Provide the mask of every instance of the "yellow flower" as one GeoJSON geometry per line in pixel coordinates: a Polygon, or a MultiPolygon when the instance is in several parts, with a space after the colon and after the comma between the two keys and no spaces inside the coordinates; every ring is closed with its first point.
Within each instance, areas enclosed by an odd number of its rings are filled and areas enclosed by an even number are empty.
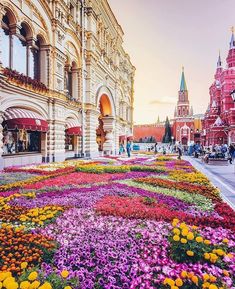
{"type": "Polygon", "coordinates": [[[187,239],[183,238],[181,238],[181,242],[182,244],[186,244],[187,243],[187,239]]]}
{"type": "Polygon", "coordinates": [[[176,286],[181,287],[183,284],[183,282],[181,278],[177,278],[175,281],[176,286]]]}
{"type": "Polygon", "coordinates": [[[194,239],[194,235],[191,231],[189,234],[188,232],[187,239],[189,240],[193,240],[194,239]]]}
{"type": "Polygon", "coordinates": [[[210,277],[208,274],[204,274],[203,276],[203,280],[206,281],[207,281],[211,278],[210,277]]]}
{"type": "Polygon", "coordinates": [[[205,288],[209,288],[210,284],[209,282],[205,282],[203,285],[203,289],[205,288]]]}
{"type": "Polygon", "coordinates": [[[28,264],[27,262],[22,262],[21,265],[21,269],[23,269],[27,268],[28,264]]]}
{"type": "Polygon", "coordinates": [[[181,238],[177,235],[174,235],[173,238],[174,241],[178,242],[180,239],[181,238]]]}
{"type": "Polygon", "coordinates": [[[211,241],[209,240],[204,240],[204,244],[209,245],[211,244],[211,241]]]}
{"type": "Polygon", "coordinates": [[[184,278],[186,278],[188,276],[187,271],[182,271],[181,273],[181,277],[184,278]]]}
{"type": "Polygon", "coordinates": [[[0,289],[1,289],[3,285],[1,281],[0,284],[0,289]]]}
{"type": "Polygon", "coordinates": [[[0,272],[0,282],[6,279],[6,278],[11,276],[12,275],[8,276],[7,272],[0,272]]]}
{"type": "Polygon", "coordinates": [[[43,285],[38,288],[39,289],[52,289],[52,287],[50,283],[49,282],[45,282],[43,285]]]}
{"type": "Polygon", "coordinates": [[[182,229],[187,228],[187,226],[184,222],[180,224],[180,228],[182,229]]]}
{"type": "Polygon", "coordinates": [[[71,286],[68,286],[64,287],[64,289],[72,289],[72,287],[71,286]]]}
{"type": "Polygon", "coordinates": [[[216,282],[217,278],[215,276],[211,275],[210,276],[210,282],[216,282]]]}
{"type": "Polygon", "coordinates": [[[196,237],[196,242],[200,243],[203,242],[203,238],[199,236],[200,237],[196,237]]]}
{"type": "Polygon", "coordinates": [[[223,274],[228,277],[229,276],[229,272],[227,270],[223,270],[223,274]]]}
{"type": "Polygon", "coordinates": [[[194,284],[198,285],[198,277],[197,276],[193,276],[192,279],[191,279],[194,284]]]}
{"type": "Polygon", "coordinates": [[[209,286],[209,289],[218,289],[218,287],[216,285],[212,284],[209,286]]]}
{"type": "Polygon", "coordinates": [[[224,243],[228,243],[230,241],[226,238],[224,238],[222,242],[224,243]]]}
{"type": "Polygon", "coordinates": [[[3,286],[7,287],[6,286],[6,285],[12,282],[15,282],[15,278],[13,277],[7,277],[3,282],[3,286]]]}
{"type": "Polygon", "coordinates": [[[37,279],[38,275],[39,274],[35,271],[34,271],[30,273],[28,277],[28,280],[33,281],[37,279]]]}
{"type": "Polygon", "coordinates": [[[13,281],[10,282],[5,285],[5,288],[8,289],[17,289],[19,285],[18,284],[17,282],[13,281]]]}
{"type": "Polygon", "coordinates": [[[30,282],[28,281],[22,281],[20,284],[20,289],[28,289],[30,285],[30,282]]]}
{"type": "Polygon", "coordinates": [[[180,230],[178,228],[174,228],[173,231],[174,234],[176,235],[180,235],[180,230]]]}
{"type": "Polygon", "coordinates": [[[189,232],[188,229],[184,228],[182,231],[182,236],[186,237],[187,236],[189,232]]]}
{"type": "Polygon", "coordinates": [[[191,257],[194,256],[194,252],[189,250],[186,252],[187,255],[191,257]]]}
{"type": "Polygon", "coordinates": [[[32,283],[31,282],[29,289],[36,289],[40,286],[40,282],[36,280],[32,283]]]}
{"type": "Polygon", "coordinates": [[[61,275],[63,278],[67,278],[69,276],[69,272],[67,270],[63,270],[61,273],[61,275]]]}
{"type": "Polygon", "coordinates": [[[204,253],[204,258],[207,260],[211,259],[210,258],[210,254],[208,253],[204,253]]]}
{"type": "Polygon", "coordinates": [[[225,252],[221,249],[217,249],[216,252],[219,256],[221,256],[225,255],[225,252]]]}

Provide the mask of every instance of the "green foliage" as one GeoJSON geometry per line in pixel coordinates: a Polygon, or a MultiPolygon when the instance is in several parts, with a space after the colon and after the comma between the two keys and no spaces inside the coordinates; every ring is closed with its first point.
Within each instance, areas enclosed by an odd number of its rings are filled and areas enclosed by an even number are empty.
{"type": "Polygon", "coordinates": [[[163,167],[151,166],[142,166],[134,165],[136,166],[131,166],[130,169],[132,171],[146,172],[150,172],[161,173],[167,172],[167,169],[163,167]]]}
{"type": "Polygon", "coordinates": [[[165,134],[164,134],[162,142],[164,143],[168,143],[171,142],[171,135],[172,137],[170,122],[169,123],[169,119],[167,116],[165,123],[165,134]]]}

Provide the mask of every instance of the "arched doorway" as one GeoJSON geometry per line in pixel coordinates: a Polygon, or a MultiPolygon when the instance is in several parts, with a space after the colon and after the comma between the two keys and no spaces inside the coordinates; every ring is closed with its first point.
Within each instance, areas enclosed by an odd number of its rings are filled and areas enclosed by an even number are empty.
{"type": "Polygon", "coordinates": [[[96,141],[98,145],[99,152],[106,154],[113,154],[114,140],[113,141],[114,120],[111,102],[107,94],[102,94],[99,100],[99,114],[100,112],[98,119],[98,127],[96,131],[96,141]]]}
{"type": "Polygon", "coordinates": [[[182,145],[187,145],[188,144],[188,140],[187,137],[182,137],[182,145]]]}

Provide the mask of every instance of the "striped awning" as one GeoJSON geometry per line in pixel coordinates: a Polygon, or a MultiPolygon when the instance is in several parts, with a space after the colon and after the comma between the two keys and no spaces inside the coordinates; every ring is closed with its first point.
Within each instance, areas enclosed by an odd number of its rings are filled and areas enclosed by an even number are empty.
{"type": "Polygon", "coordinates": [[[78,120],[70,119],[69,119],[66,124],[66,134],[71,135],[81,135],[81,126],[78,120]]]}
{"type": "Polygon", "coordinates": [[[34,131],[39,131],[46,132],[48,129],[48,124],[46,120],[39,114],[33,111],[21,108],[10,108],[5,111],[5,112],[3,116],[3,127],[9,129],[7,130],[24,129],[34,131]]]}

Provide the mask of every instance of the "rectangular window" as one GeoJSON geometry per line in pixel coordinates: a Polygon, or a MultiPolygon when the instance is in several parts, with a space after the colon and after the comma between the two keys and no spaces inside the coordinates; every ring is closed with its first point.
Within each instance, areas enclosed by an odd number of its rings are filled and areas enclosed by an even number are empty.
{"type": "Polygon", "coordinates": [[[5,130],[3,133],[3,154],[6,155],[10,155],[20,153],[34,152],[39,153],[41,150],[41,132],[35,131],[28,131],[23,129],[21,130],[5,130]]]}

